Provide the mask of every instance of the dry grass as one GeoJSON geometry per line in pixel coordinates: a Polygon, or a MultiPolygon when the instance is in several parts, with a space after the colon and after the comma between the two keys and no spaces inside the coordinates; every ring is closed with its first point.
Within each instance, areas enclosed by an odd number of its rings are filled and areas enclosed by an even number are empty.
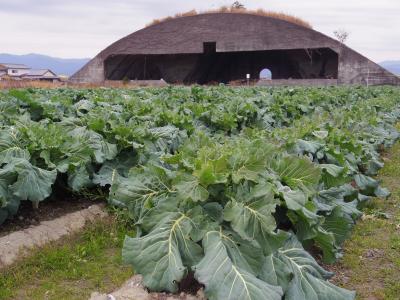
{"type": "Polygon", "coordinates": [[[337,265],[327,267],[338,275],[333,278],[332,282],[345,288],[357,291],[357,299],[395,300],[400,298],[400,180],[400,142],[389,151],[385,156],[385,166],[380,172],[378,178],[392,193],[389,199],[374,199],[364,210],[364,217],[356,225],[352,234],[351,238],[344,243],[344,255],[337,265]]]}
{"type": "Polygon", "coordinates": [[[65,87],[77,89],[100,88],[104,87],[109,88],[124,88],[147,87],[147,86],[154,87],[161,87],[167,84],[147,81],[142,82],[136,81],[128,82],[112,80],[112,81],[107,80],[103,82],[99,83],[78,83],[60,82],[56,82],[30,81],[20,81],[12,80],[8,81],[2,80],[4,81],[0,81],[0,90],[5,89],[5,90],[10,89],[38,88],[48,89],[52,89],[56,88],[65,87]]]}
{"type": "Polygon", "coordinates": [[[29,257],[21,260],[13,265],[0,271],[0,299],[27,299],[31,300],[56,299],[88,299],[92,291],[108,292],[115,289],[132,276],[132,269],[122,263],[121,249],[126,233],[134,237],[134,231],[126,227],[127,218],[121,214],[109,219],[100,221],[94,224],[88,225],[84,231],[67,237],[60,241],[51,243],[37,249],[32,250],[29,257]]]}
{"type": "Polygon", "coordinates": [[[52,83],[54,82],[34,81],[29,81],[5,80],[1,80],[0,83],[0,89],[6,89],[27,88],[56,88],[65,85],[65,83],[60,82],[52,83]]]}
{"type": "Polygon", "coordinates": [[[277,19],[282,20],[311,29],[312,27],[310,23],[298,17],[294,16],[281,12],[276,12],[268,11],[263,9],[251,10],[243,8],[237,8],[231,7],[223,6],[217,9],[198,12],[196,10],[192,10],[187,12],[182,13],[178,13],[173,16],[169,16],[161,19],[157,19],[153,20],[150,24],[147,24],[147,26],[151,26],[170,20],[183,17],[193,16],[201,14],[210,13],[229,13],[246,14],[262,16],[269,17],[277,19]]]}

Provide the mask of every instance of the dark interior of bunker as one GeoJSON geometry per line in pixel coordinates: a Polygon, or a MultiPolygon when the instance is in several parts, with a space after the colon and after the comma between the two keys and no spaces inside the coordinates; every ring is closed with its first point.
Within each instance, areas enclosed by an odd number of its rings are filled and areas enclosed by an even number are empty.
{"type": "Polygon", "coordinates": [[[260,79],[261,71],[267,69],[271,72],[271,79],[338,79],[338,54],[329,48],[299,49],[253,51],[218,52],[216,42],[203,42],[203,53],[162,54],[156,55],[110,55],[105,61],[105,79],[110,80],[158,80],[162,79],[169,83],[199,84],[222,83],[246,79],[246,74],[250,74],[250,79],[260,79]]]}

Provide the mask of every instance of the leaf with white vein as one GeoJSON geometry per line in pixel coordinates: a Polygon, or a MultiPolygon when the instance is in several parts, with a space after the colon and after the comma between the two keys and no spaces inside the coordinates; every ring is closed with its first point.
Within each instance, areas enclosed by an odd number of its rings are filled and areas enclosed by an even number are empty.
{"type": "Polygon", "coordinates": [[[205,293],[210,300],[280,300],[282,297],[282,289],[278,286],[269,284],[257,278],[251,270],[244,262],[243,254],[237,246],[224,233],[216,231],[209,231],[203,240],[203,244],[205,255],[198,265],[194,266],[195,272],[195,278],[205,285],[205,293]]]}
{"type": "Polygon", "coordinates": [[[279,285],[283,288],[285,300],[351,300],[355,298],[355,293],[351,291],[338,287],[327,281],[333,274],[324,270],[309,253],[304,250],[300,243],[296,240],[295,235],[291,237],[283,248],[278,250],[276,253],[265,258],[262,272],[260,278],[273,285],[279,285]]]}
{"type": "Polygon", "coordinates": [[[193,222],[187,215],[176,212],[171,212],[166,215],[154,228],[153,230],[143,237],[134,238],[126,237],[122,254],[124,261],[132,265],[135,271],[143,275],[143,282],[151,291],[161,291],[166,290],[172,292],[176,292],[178,288],[177,283],[183,279],[187,273],[187,266],[191,266],[199,261],[202,253],[200,246],[192,241],[189,237],[190,232],[193,226],[193,222]]]}
{"type": "Polygon", "coordinates": [[[253,187],[243,184],[240,188],[235,196],[224,208],[224,220],[229,221],[233,229],[244,239],[253,240],[257,240],[263,248],[265,253],[269,253],[279,248],[288,237],[282,230],[275,234],[276,226],[276,222],[273,214],[279,201],[274,198],[274,193],[272,185],[268,183],[261,183],[253,187]]]}
{"type": "Polygon", "coordinates": [[[14,159],[9,165],[15,168],[15,170],[18,175],[16,182],[11,185],[10,188],[14,196],[21,200],[30,200],[33,202],[38,202],[43,200],[48,197],[51,193],[52,189],[51,188],[57,176],[57,171],[55,170],[50,171],[42,169],[32,165],[30,162],[24,159],[14,159]]]}

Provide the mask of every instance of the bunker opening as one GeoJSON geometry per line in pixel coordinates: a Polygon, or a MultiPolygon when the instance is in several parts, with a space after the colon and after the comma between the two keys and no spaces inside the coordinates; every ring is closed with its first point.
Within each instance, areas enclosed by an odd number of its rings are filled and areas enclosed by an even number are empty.
{"type": "Polygon", "coordinates": [[[256,51],[224,52],[216,52],[216,42],[204,42],[203,47],[203,53],[188,54],[134,55],[115,55],[108,57],[105,61],[105,79],[110,80],[158,80],[163,79],[169,83],[197,84],[228,83],[233,81],[246,79],[246,74],[250,74],[251,79],[262,79],[262,70],[268,70],[271,74],[270,79],[338,79],[338,54],[330,48],[300,49],[256,51]]]}
{"type": "Polygon", "coordinates": [[[269,68],[265,68],[261,70],[259,75],[259,79],[266,80],[272,80],[272,74],[271,70],[267,69],[269,68]]]}

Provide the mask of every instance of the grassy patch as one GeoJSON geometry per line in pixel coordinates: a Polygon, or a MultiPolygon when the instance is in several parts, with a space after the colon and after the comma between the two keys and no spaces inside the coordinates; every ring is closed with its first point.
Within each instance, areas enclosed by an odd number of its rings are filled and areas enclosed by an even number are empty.
{"type": "Polygon", "coordinates": [[[345,242],[344,247],[344,256],[338,265],[338,275],[335,279],[336,282],[344,287],[356,290],[358,299],[400,299],[400,144],[396,144],[386,156],[385,166],[381,171],[379,175],[383,185],[391,190],[392,194],[390,198],[386,200],[378,199],[373,200],[365,210],[365,217],[357,223],[350,239],[345,242]]]}
{"type": "Polygon", "coordinates": [[[126,230],[126,224],[117,217],[111,220],[103,221],[88,226],[85,231],[34,251],[30,257],[19,262],[7,269],[0,272],[0,299],[87,299],[93,291],[108,292],[118,287],[133,274],[129,267],[122,265],[121,256],[121,249],[126,230]]]}

